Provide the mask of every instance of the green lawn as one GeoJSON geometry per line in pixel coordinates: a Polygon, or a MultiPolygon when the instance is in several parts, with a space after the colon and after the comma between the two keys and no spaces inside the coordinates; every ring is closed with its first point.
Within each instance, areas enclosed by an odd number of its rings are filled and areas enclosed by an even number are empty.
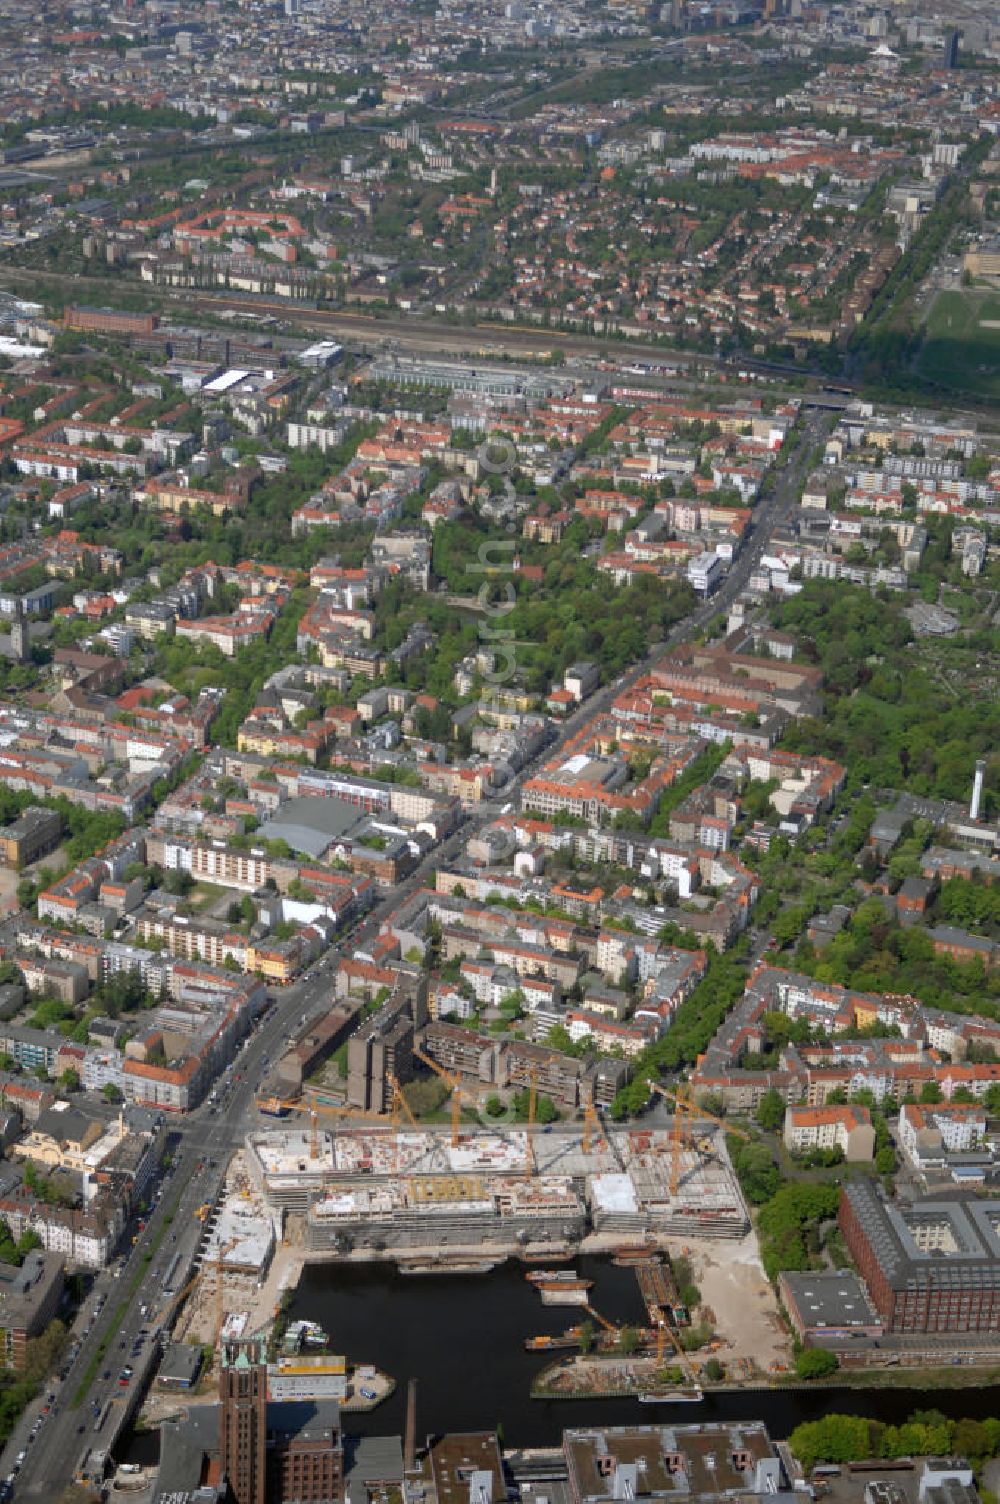
{"type": "Polygon", "coordinates": [[[927,318],[925,339],[917,360],[917,369],[923,378],[949,390],[1000,399],[1000,293],[970,290],[940,292],[930,307],[927,318]]]}
{"type": "Polygon", "coordinates": [[[188,900],[196,913],[200,913],[215,904],[219,899],[227,896],[232,897],[231,890],[203,881],[198,881],[188,895],[188,900]]]}

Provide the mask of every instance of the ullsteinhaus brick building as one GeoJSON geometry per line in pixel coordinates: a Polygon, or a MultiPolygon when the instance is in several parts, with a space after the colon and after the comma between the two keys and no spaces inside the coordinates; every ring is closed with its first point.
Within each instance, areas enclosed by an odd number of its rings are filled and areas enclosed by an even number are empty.
{"type": "Polygon", "coordinates": [[[848,1246],[887,1331],[899,1333],[1000,1333],[1000,1202],[970,1195],[947,1200],[927,1200],[903,1207],[885,1201],[870,1182],[858,1180],[844,1187],[838,1218],[848,1246]]]}

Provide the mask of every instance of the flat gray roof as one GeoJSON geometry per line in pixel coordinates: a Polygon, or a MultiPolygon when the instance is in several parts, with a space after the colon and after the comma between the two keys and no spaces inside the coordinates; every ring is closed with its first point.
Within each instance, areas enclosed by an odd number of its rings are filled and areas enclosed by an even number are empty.
{"type": "Polygon", "coordinates": [[[273,818],[259,829],[258,837],[268,840],[284,840],[294,850],[318,858],[333,841],[343,837],[365,818],[365,813],[356,806],[334,796],[301,796],[287,801],[273,818]]]}
{"type": "Polygon", "coordinates": [[[859,1277],[849,1270],[837,1271],[785,1272],[783,1278],[805,1326],[812,1328],[838,1328],[867,1326],[881,1323],[869,1300],[864,1286],[859,1277]]]}
{"type": "Polygon", "coordinates": [[[352,1504],[359,1504],[363,1494],[360,1488],[356,1496],[352,1491],[354,1486],[387,1481],[401,1481],[403,1476],[403,1458],[401,1437],[397,1436],[357,1436],[345,1437],[345,1473],[348,1493],[352,1496],[352,1504]]]}
{"type": "Polygon", "coordinates": [[[200,1347],[182,1342],[171,1342],[162,1360],[158,1375],[159,1381],[187,1384],[193,1383],[197,1376],[201,1366],[202,1354],[200,1347]]]}

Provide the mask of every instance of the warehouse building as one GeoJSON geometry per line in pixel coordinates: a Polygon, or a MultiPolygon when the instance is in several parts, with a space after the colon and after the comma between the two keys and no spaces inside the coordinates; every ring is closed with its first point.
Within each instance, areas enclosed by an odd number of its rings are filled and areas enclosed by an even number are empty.
{"type": "Polygon", "coordinates": [[[883,1324],[871,1303],[861,1280],[850,1270],[785,1272],[780,1275],[779,1290],[782,1302],[801,1341],[807,1345],[836,1346],[847,1340],[867,1339],[876,1340],[883,1334],[883,1324]]]}

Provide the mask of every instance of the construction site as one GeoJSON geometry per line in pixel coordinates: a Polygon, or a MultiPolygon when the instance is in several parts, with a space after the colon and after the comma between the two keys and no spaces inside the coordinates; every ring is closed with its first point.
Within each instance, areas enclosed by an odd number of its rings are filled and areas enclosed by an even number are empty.
{"type": "Polygon", "coordinates": [[[179,1308],[174,1328],[175,1340],[191,1340],[216,1346],[221,1336],[245,1336],[269,1329],[275,1302],[261,1297],[280,1237],[280,1219],[273,1214],[257,1190],[247,1170],[246,1156],[240,1151],[232,1159],[217,1206],[203,1206],[197,1215],[204,1229],[192,1276],[170,1303],[179,1308]]]}
{"type": "Polygon", "coordinates": [[[671,1129],[608,1129],[591,1110],[582,1125],[489,1128],[466,1126],[454,1112],[450,1129],[399,1123],[379,1127],[355,1125],[341,1109],[314,1101],[304,1121],[248,1135],[245,1156],[248,1175],[268,1210],[283,1220],[284,1236],[301,1243],[308,1256],[374,1256],[425,1250],[430,1257],[479,1255],[546,1257],[557,1251],[606,1251],[624,1243],[657,1246],[680,1237],[741,1238],[750,1222],[718,1125],[693,1112],[676,1111],[671,1129]],[[327,1115],[342,1117],[336,1128],[320,1122],[327,1115]]]}
{"type": "Polygon", "coordinates": [[[190,1276],[159,1312],[164,1325],[172,1322],[172,1342],[157,1385],[146,1400],[145,1415],[152,1424],[175,1410],[177,1389],[192,1391],[201,1372],[197,1398],[209,1403],[215,1399],[214,1375],[202,1369],[201,1358],[217,1353],[225,1340],[260,1336],[272,1351],[268,1367],[268,1396],[273,1399],[335,1399],[347,1411],[371,1410],[392,1393],[395,1381],[371,1365],[353,1363],[328,1351],[328,1335],[311,1322],[285,1323],[282,1299],[296,1284],[301,1263],[281,1259],[280,1218],[268,1208],[247,1173],[245,1154],[233,1156],[218,1205],[198,1210],[205,1231],[190,1276]]]}

